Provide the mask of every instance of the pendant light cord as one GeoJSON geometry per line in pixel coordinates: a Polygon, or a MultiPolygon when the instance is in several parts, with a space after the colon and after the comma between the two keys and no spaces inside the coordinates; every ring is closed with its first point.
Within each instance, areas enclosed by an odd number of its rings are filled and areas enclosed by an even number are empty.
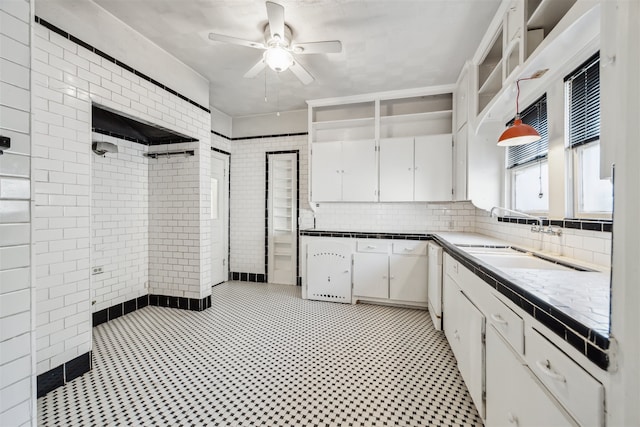
{"type": "Polygon", "coordinates": [[[520,87],[519,85],[520,81],[536,79],[538,77],[528,77],[526,78],[521,78],[516,80],[517,91],[516,100],[516,119],[519,119],[519,103],[520,87]]]}

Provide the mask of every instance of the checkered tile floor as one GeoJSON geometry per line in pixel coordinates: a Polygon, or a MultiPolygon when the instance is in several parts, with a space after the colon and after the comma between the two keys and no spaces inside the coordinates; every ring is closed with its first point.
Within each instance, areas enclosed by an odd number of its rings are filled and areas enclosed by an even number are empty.
{"type": "Polygon", "coordinates": [[[37,400],[39,426],[60,425],[178,425],[257,426],[297,425],[312,426],[363,426],[482,425],[458,371],[451,351],[442,333],[435,330],[426,311],[371,305],[353,305],[301,300],[299,287],[238,282],[228,282],[213,288],[213,307],[205,312],[193,312],[171,308],[148,307],[94,328],[94,367],[92,371],[37,400]]]}

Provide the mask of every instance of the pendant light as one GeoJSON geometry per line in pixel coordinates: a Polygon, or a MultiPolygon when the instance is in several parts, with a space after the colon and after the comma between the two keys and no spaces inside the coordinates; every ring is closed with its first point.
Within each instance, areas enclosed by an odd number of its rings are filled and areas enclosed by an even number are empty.
{"type": "Polygon", "coordinates": [[[538,78],[544,74],[547,70],[546,69],[535,72],[531,77],[516,80],[517,93],[516,96],[516,114],[513,124],[506,129],[500,136],[497,145],[500,146],[512,146],[528,144],[540,140],[541,137],[537,131],[532,127],[526,124],[522,123],[519,113],[519,96],[520,92],[519,83],[523,80],[529,80],[538,78]]]}

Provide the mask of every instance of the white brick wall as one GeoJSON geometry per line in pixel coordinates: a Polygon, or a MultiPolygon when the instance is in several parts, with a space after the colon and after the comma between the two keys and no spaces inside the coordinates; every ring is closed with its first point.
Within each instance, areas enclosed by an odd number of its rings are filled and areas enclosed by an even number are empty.
{"type": "Polygon", "coordinates": [[[11,137],[11,147],[0,156],[0,425],[30,425],[35,409],[34,372],[32,362],[34,327],[32,320],[33,310],[31,271],[31,229],[30,202],[31,198],[30,169],[30,113],[31,107],[29,75],[30,71],[30,2],[26,0],[8,0],[0,2],[0,135],[11,137]]]}
{"type": "MultiPolygon", "coordinates": [[[[210,139],[210,114],[157,86],[110,62],[38,24],[35,25],[33,74],[34,86],[33,175],[35,183],[34,239],[36,246],[37,328],[37,374],[42,373],[91,350],[91,307],[90,268],[92,264],[90,239],[91,155],[91,104],[96,103],[139,120],[156,124],[199,139],[198,143],[189,144],[200,153],[199,147],[205,147],[208,160],[210,139]]],[[[198,203],[210,193],[205,186],[209,179],[199,179],[199,174],[207,174],[208,165],[199,154],[187,163],[180,162],[189,178],[189,185],[165,194],[163,202],[179,213],[172,214],[172,219],[181,222],[183,218],[194,223],[198,238],[189,239],[188,252],[197,254],[189,265],[194,281],[171,282],[173,275],[163,276],[159,286],[164,287],[168,281],[184,295],[202,298],[210,293],[210,284],[207,279],[210,274],[208,226],[203,234],[199,232],[203,222],[208,223],[208,202],[201,208],[198,203]]],[[[127,289],[113,280],[105,279],[100,285],[100,292],[111,286],[110,297],[138,294],[139,288],[127,289]]],[[[166,217],[159,216],[150,206],[149,231],[162,229],[166,217]]],[[[150,244],[149,261],[160,255],[152,250],[150,244]]],[[[177,262],[182,262],[181,253],[173,251],[177,262]]],[[[159,183],[149,182],[149,189],[157,188],[159,183]]],[[[126,270],[117,273],[121,279],[127,275],[126,270]]],[[[154,150],[166,150],[167,146],[155,146],[154,150]]],[[[170,246],[173,239],[169,240],[160,243],[170,246]]],[[[165,160],[157,160],[156,167],[165,160]]],[[[177,157],[169,162],[179,162],[177,157]]],[[[150,193],[149,204],[154,199],[150,193]]]]}
{"type": "Polygon", "coordinates": [[[118,147],[118,153],[101,156],[91,154],[92,169],[91,222],[91,252],[92,266],[102,266],[104,273],[92,276],[91,292],[94,312],[147,294],[149,252],[148,247],[148,168],[149,158],[142,156],[149,148],[137,143],[94,133],[93,139],[115,143],[118,147]]]}
{"type": "Polygon", "coordinates": [[[265,153],[270,151],[293,150],[300,150],[300,209],[308,208],[307,199],[308,189],[308,169],[307,136],[291,136],[287,137],[263,138],[231,141],[231,160],[230,171],[231,195],[230,206],[231,248],[230,271],[262,274],[266,273],[264,260],[265,212],[265,180],[266,166],[265,153]]]}

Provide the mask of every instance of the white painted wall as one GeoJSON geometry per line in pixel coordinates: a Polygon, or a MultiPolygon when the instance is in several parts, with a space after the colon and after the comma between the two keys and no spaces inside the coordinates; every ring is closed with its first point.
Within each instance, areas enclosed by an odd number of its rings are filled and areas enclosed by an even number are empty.
{"type": "Polygon", "coordinates": [[[230,271],[265,274],[265,190],[266,159],[265,155],[266,151],[300,150],[300,204],[301,210],[307,206],[308,183],[308,167],[307,136],[303,136],[266,138],[231,141],[231,161],[230,168],[231,198],[230,202],[231,210],[230,220],[231,234],[231,248],[230,271]]]}
{"type": "Polygon", "coordinates": [[[215,131],[225,136],[230,138],[232,135],[232,118],[223,112],[213,107],[208,107],[211,111],[211,130],[215,131]]]}
{"type": "Polygon", "coordinates": [[[34,340],[35,334],[35,323],[33,319],[33,298],[31,247],[31,220],[30,207],[32,196],[30,181],[31,142],[30,127],[31,100],[30,96],[31,4],[29,0],[0,1],[0,106],[0,135],[11,137],[11,147],[0,156],[0,425],[27,425],[33,423],[35,412],[34,340]]]}
{"type": "Polygon", "coordinates": [[[141,71],[152,78],[204,106],[209,106],[209,81],[190,68],[92,1],[80,0],[43,0],[35,3],[35,14],[42,18],[137,70],[141,71]]]}
{"type": "MultiPolygon", "coordinates": [[[[91,195],[91,102],[97,103],[143,121],[156,124],[199,139],[186,145],[197,152],[184,163],[184,157],[172,157],[170,163],[178,162],[186,168],[187,181],[173,180],[172,169],[159,170],[159,165],[168,160],[156,160],[149,173],[149,232],[158,231],[149,246],[149,263],[161,257],[167,261],[165,246],[174,245],[179,228],[172,228],[163,221],[173,221],[189,228],[188,236],[180,236],[189,254],[187,269],[180,264],[185,260],[181,252],[172,252],[179,261],[163,263],[169,274],[150,276],[150,290],[167,289],[168,295],[201,298],[210,294],[209,227],[209,199],[210,114],[37,24],[33,24],[35,29],[33,73],[34,85],[34,123],[32,171],[35,191],[34,232],[37,295],[38,375],[91,350],[91,299],[90,295],[91,237],[90,199],[91,195]]],[[[175,146],[154,146],[153,150],[175,150],[175,146]]],[[[131,38],[124,46],[137,50],[131,38]]],[[[117,53],[105,51],[117,59],[117,53]]]]}
{"type": "Polygon", "coordinates": [[[144,286],[149,279],[149,158],[142,156],[149,148],[140,144],[99,134],[93,133],[93,139],[115,143],[118,148],[118,153],[101,156],[91,153],[92,176],[91,189],[91,254],[92,266],[102,266],[104,273],[91,276],[91,299],[96,302],[92,309],[95,312],[146,294],[149,290],[144,286]]]}
{"type": "Polygon", "coordinates": [[[308,110],[283,111],[278,116],[276,113],[237,117],[233,117],[233,135],[226,135],[234,138],[269,135],[277,135],[308,132],[308,110]]]}

